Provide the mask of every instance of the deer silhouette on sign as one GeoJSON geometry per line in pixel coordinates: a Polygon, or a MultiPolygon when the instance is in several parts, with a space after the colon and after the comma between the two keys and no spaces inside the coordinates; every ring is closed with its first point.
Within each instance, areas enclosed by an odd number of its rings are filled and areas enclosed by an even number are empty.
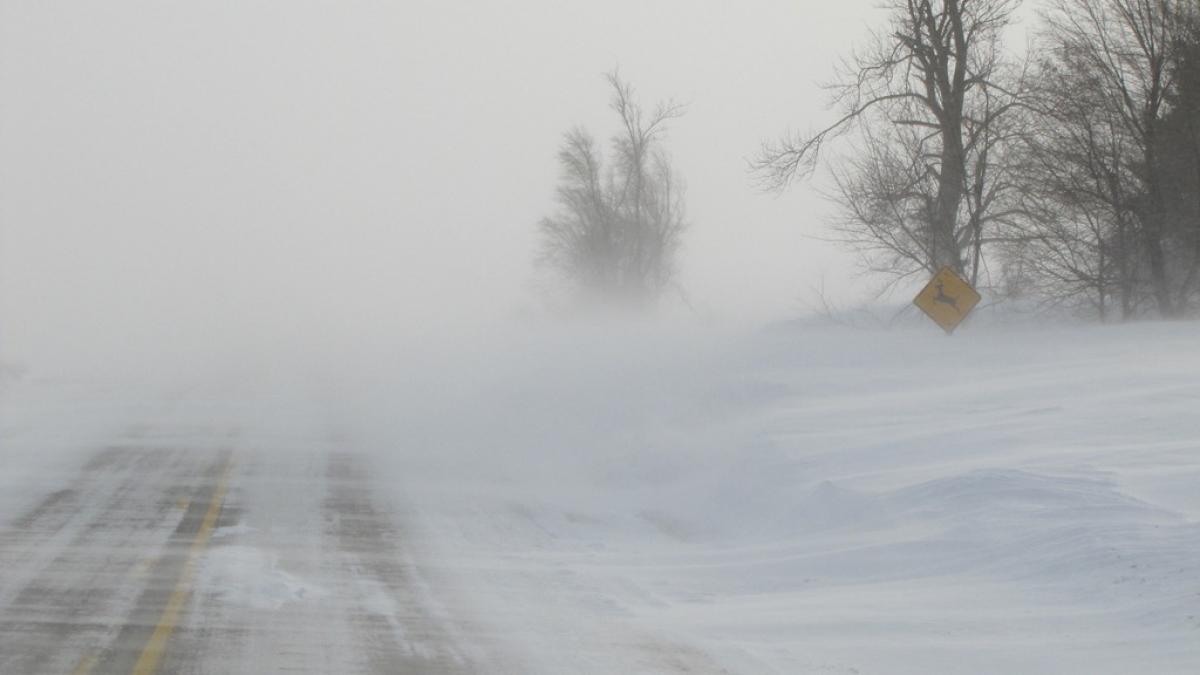
{"type": "Polygon", "coordinates": [[[961,313],[957,303],[959,299],[955,296],[951,296],[944,293],[944,282],[939,280],[936,284],[937,294],[933,299],[935,303],[941,303],[951,306],[957,313],[961,313]]]}

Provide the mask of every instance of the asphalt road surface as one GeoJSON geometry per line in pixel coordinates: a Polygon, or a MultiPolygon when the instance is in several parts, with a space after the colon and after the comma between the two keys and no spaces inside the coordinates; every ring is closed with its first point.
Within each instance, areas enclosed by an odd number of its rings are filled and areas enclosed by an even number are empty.
{"type": "Polygon", "coordinates": [[[428,674],[508,671],[483,647],[487,640],[444,610],[404,529],[405,516],[380,497],[366,459],[339,450],[301,455],[239,452],[236,436],[216,434],[204,447],[178,447],[168,439],[142,433],[92,454],[63,488],[47,495],[0,531],[0,673],[30,675],[41,673],[415,673],[428,674]]]}

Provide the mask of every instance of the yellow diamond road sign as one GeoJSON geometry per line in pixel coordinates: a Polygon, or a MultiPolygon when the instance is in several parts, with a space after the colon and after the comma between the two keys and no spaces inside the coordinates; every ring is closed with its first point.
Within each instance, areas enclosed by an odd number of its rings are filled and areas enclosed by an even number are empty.
{"type": "Polygon", "coordinates": [[[950,267],[943,267],[915,298],[914,303],[949,334],[961,323],[981,299],[980,295],[950,267]]]}

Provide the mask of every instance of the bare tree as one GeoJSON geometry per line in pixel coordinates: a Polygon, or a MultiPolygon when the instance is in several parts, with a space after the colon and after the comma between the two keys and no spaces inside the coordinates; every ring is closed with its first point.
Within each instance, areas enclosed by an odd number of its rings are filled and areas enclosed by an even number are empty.
{"type": "Polygon", "coordinates": [[[1178,314],[1188,309],[1186,305],[1200,295],[1200,2],[1193,1],[1174,4],[1174,46],[1172,64],[1173,87],[1168,93],[1169,110],[1164,120],[1161,156],[1164,164],[1162,173],[1167,183],[1164,193],[1166,197],[1167,222],[1172,228],[1176,246],[1175,267],[1184,271],[1176,275],[1180,278],[1177,290],[1179,301],[1178,314]]]}
{"type": "Polygon", "coordinates": [[[643,304],[656,300],[674,281],[675,258],[685,226],[683,185],[661,144],[668,122],[683,115],[683,106],[667,101],[648,111],[635,101],[633,88],[614,72],[605,77],[611,89],[610,107],[619,117],[620,130],[612,139],[612,157],[607,163],[591,135],[577,127],[566,135],[558,156],[562,174],[557,192],[558,212],[538,223],[542,238],[539,262],[561,275],[578,293],[607,302],[643,304]]]}
{"type": "Polygon", "coordinates": [[[1037,111],[1021,138],[1021,172],[1026,182],[1026,212],[1031,215],[1021,236],[1005,249],[1005,258],[1010,270],[1020,269],[1021,286],[1051,304],[1072,303],[1092,308],[1103,321],[1117,309],[1121,318],[1130,318],[1140,303],[1139,280],[1143,268],[1136,250],[1131,200],[1136,181],[1127,162],[1129,140],[1123,129],[1122,117],[1106,104],[1104,87],[1078,50],[1046,50],[1051,56],[1040,61],[1028,92],[1027,103],[1037,111]]]}
{"type": "Polygon", "coordinates": [[[836,198],[844,213],[836,228],[844,240],[865,253],[873,269],[901,277],[919,271],[933,271],[948,265],[976,281],[985,264],[983,253],[992,225],[1019,217],[1013,194],[1019,186],[1003,168],[1005,147],[1017,126],[1011,121],[1019,112],[1020,75],[1004,62],[1000,40],[1018,0],[893,0],[891,23],[886,33],[874,33],[870,50],[850,56],[837,83],[830,87],[841,116],[832,124],[810,135],[788,137],[764,147],[753,167],[766,188],[785,189],[796,177],[810,174],[828,140],[856,131],[860,141],[844,161],[834,163],[836,198]]]}
{"type": "Polygon", "coordinates": [[[1171,0],[1057,0],[1045,17],[1045,60],[1040,70],[1037,103],[1040,121],[1032,153],[1039,159],[1032,171],[1043,195],[1058,208],[1057,222],[1040,226],[1033,249],[1042,272],[1061,283],[1059,289],[1084,281],[1090,287],[1102,317],[1108,315],[1108,298],[1116,297],[1122,318],[1131,317],[1147,298],[1162,316],[1175,316],[1184,310],[1200,257],[1191,253],[1195,246],[1181,247],[1180,204],[1172,185],[1181,170],[1180,141],[1187,133],[1187,124],[1170,125],[1172,112],[1180,109],[1176,77],[1186,41],[1184,3],[1171,0]]]}

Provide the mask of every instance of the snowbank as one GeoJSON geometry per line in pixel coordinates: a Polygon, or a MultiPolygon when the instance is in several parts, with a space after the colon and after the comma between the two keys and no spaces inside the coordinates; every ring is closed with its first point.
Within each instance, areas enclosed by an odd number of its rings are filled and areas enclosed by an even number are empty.
{"type": "Polygon", "coordinates": [[[366,442],[394,468],[395,492],[421,513],[425,533],[472,612],[497,622],[496,632],[524,645],[533,666],[544,672],[667,672],[892,673],[1188,673],[1200,670],[1200,339],[1200,325],[1181,323],[1109,327],[1031,326],[966,330],[950,339],[924,326],[874,331],[805,324],[747,336],[702,337],[664,331],[574,333],[491,346],[472,361],[445,363],[389,406],[383,388],[371,394],[377,419],[360,425],[366,442]]]}

